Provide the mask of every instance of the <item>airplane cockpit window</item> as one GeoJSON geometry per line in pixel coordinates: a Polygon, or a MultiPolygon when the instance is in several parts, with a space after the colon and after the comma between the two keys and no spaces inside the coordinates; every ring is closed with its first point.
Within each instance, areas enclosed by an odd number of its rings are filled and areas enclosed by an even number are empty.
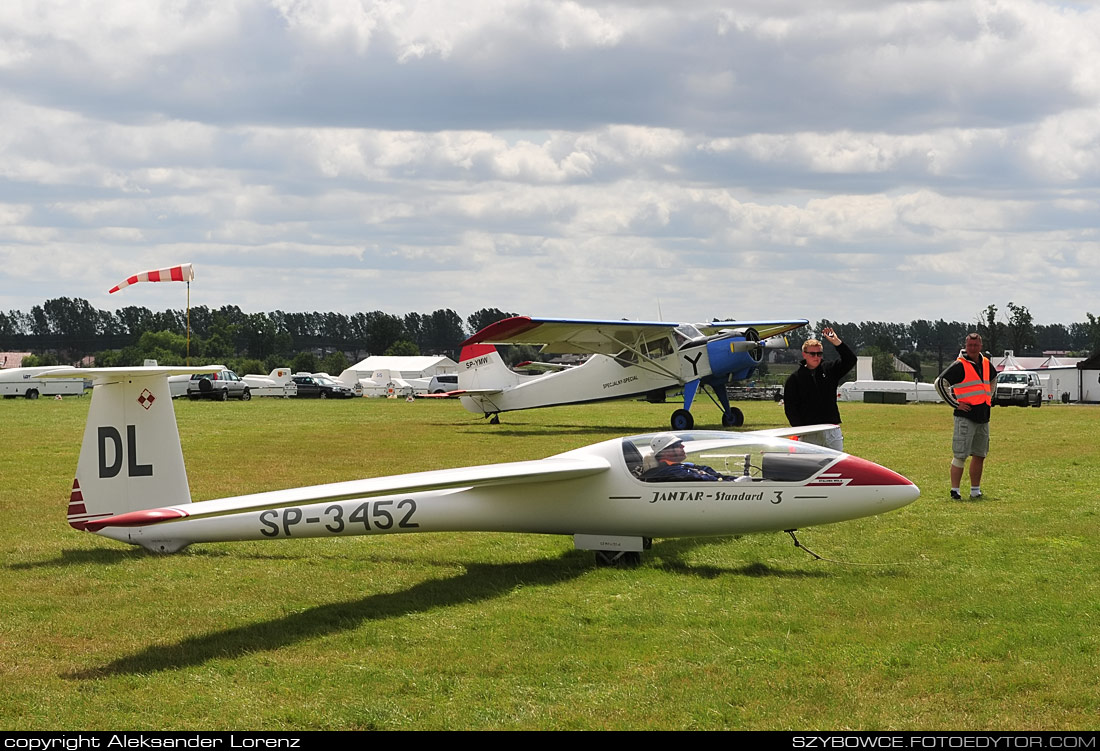
{"type": "Polygon", "coordinates": [[[624,460],[630,473],[644,482],[678,482],[715,481],[749,483],[765,481],[774,482],[801,482],[811,478],[839,457],[840,453],[812,444],[713,431],[702,431],[689,433],[659,433],[624,438],[622,445],[624,460]]]}
{"type": "Polygon", "coordinates": [[[638,360],[638,356],[637,353],[630,349],[625,349],[614,355],[615,361],[621,366],[626,367],[637,364],[638,360]]]}
{"type": "Polygon", "coordinates": [[[663,336],[658,339],[652,340],[645,343],[646,351],[649,357],[655,359],[667,356],[673,353],[673,346],[670,337],[663,336]]]}
{"type": "Polygon", "coordinates": [[[705,338],[701,331],[693,325],[689,324],[682,324],[673,329],[673,334],[676,340],[677,346],[681,347],[685,344],[693,340],[705,338]]]}

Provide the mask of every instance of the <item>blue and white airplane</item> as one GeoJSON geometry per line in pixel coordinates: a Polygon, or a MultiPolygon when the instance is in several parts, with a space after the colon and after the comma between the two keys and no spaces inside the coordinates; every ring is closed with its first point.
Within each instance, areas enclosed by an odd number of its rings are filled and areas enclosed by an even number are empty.
{"type": "Polygon", "coordinates": [[[768,348],[787,347],[785,333],[809,323],[806,319],[755,321],[726,321],[700,324],[603,320],[583,320],[513,317],[489,325],[465,341],[460,358],[459,389],[447,395],[460,397],[465,409],[497,420],[501,412],[647,395],[651,401],[664,401],[666,390],[683,390],[683,406],[671,415],[672,430],[691,430],[695,424],[690,409],[701,387],[707,387],[722,412],[722,427],[741,427],[744,423],[743,412],[729,404],[726,388],[730,381],[750,378],[768,348]],[[541,345],[541,353],[591,355],[582,364],[533,375],[519,374],[507,367],[494,346],[498,344],[541,345]]]}

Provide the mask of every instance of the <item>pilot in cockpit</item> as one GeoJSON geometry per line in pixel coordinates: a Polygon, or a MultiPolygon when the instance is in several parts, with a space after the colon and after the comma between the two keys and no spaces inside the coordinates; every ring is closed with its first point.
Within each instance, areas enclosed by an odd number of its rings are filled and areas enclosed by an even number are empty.
{"type": "Polygon", "coordinates": [[[650,444],[653,459],[657,464],[643,473],[641,480],[648,482],[718,481],[731,480],[710,467],[686,462],[686,452],[682,442],[677,436],[667,433],[655,435],[650,444]]]}

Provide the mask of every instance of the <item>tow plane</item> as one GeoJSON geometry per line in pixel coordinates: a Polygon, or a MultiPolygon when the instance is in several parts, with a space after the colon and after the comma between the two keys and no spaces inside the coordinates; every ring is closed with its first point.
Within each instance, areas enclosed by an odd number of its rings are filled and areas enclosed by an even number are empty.
{"type": "Polygon", "coordinates": [[[683,407],[672,413],[670,422],[672,430],[690,430],[695,426],[690,407],[702,387],[722,411],[722,427],[741,427],[744,423],[743,411],[729,404],[726,388],[730,381],[750,378],[767,349],[787,347],[785,333],[809,323],[806,319],[757,321],[730,321],[695,324],[686,323],[534,318],[521,316],[501,320],[482,329],[464,342],[460,356],[459,389],[449,394],[459,396],[464,407],[498,422],[500,412],[646,395],[652,401],[663,401],[668,389],[683,389],[683,407]],[[493,344],[541,345],[541,353],[591,355],[582,364],[533,375],[517,373],[508,368],[493,344]]]}
{"type": "Polygon", "coordinates": [[[899,474],[872,462],[787,437],[823,430],[831,425],[737,433],[710,431],[663,433],[612,439],[536,461],[523,461],[371,478],[192,502],[167,376],[203,371],[195,368],[138,367],[56,370],[49,377],[85,377],[95,384],[68,509],[67,522],[74,528],[162,553],[175,553],[194,543],[435,532],[480,531],[572,535],[576,549],[595,550],[598,564],[637,562],[653,538],[712,536],[787,530],[874,515],[902,507],[918,498],[919,489],[899,474]],[[649,475],[669,447],[684,450],[683,458],[711,466],[715,481],[650,481],[649,475]]]}

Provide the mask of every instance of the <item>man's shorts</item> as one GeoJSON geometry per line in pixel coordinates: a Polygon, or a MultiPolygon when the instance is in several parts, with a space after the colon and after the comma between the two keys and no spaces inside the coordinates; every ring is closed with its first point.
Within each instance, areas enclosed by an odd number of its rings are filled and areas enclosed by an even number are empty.
{"type": "Polygon", "coordinates": [[[957,459],[964,460],[969,456],[985,457],[988,453],[989,441],[989,423],[977,423],[963,417],[955,416],[952,446],[953,456],[957,459]]]}

